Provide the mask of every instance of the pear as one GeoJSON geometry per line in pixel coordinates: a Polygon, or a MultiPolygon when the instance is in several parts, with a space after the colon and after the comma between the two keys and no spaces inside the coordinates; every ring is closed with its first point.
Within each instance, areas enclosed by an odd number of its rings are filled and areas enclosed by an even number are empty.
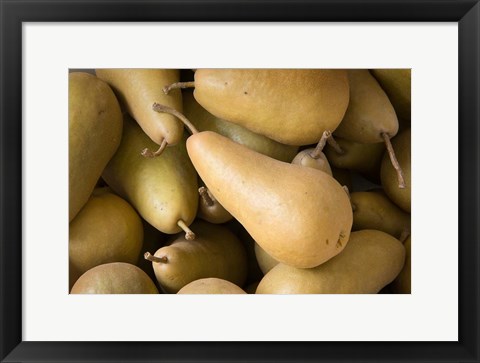
{"type": "Polygon", "coordinates": [[[360,143],[336,137],[335,140],[340,148],[342,153],[337,152],[334,148],[329,145],[325,146],[325,155],[332,166],[342,169],[347,169],[358,172],[367,177],[375,182],[379,182],[380,178],[380,166],[385,151],[385,147],[384,143],[360,143]]]}
{"type": "Polygon", "coordinates": [[[192,282],[182,288],[177,294],[246,294],[246,292],[236,285],[228,281],[216,278],[204,278],[192,282]]]}
{"type": "Polygon", "coordinates": [[[142,147],[150,147],[154,144],[141,129],[129,116],[125,114],[124,130],[121,144],[117,152],[104,170],[103,178],[114,191],[131,203],[141,216],[150,224],[160,231],[167,234],[174,234],[184,230],[190,238],[194,238],[194,233],[187,228],[193,221],[197,212],[198,200],[198,190],[197,175],[188,157],[185,147],[185,141],[178,142],[177,145],[166,148],[161,157],[150,159],[142,157],[136,150],[142,147]]]}
{"type": "Polygon", "coordinates": [[[165,245],[167,235],[162,233],[152,226],[149,223],[142,219],[143,225],[144,236],[140,254],[136,262],[136,266],[140,267],[155,283],[156,281],[156,277],[152,265],[152,263],[144,258],[144,254],[149,251],[156,251],[161,247],[165,245]]]}
{"type": "Polygon", "coordinates": [[[373,69],[369,70],[379,83],[388,96],[400,120],[409,126],[411,119],[411,69],[373,69]]]}
{"type": "Polygon", "coordinates": [[[199,205],[197,215],[200,218],[208,222],[218,224],[225,223],[229,221],[233,218],[231,214],[221,205],[209,191],[206,187],[203,186],[199,188],[199,205]]]}
{"type": "Polygon", "coordinates": [[[155,103],[152,107],[159,112],[168,112],[174,114],[184,122],[193,134],[187,140],[187,152],[199,175],[214,196],[227,211],[242,224],[255,241],[271,256],[281,262],[295,267],[308,268],[317,266],[341,252],[348,241],[353,219],[349,197],[335,179],[322,171],[279,161],[258,153],[223,136],[210,131],[199,132],[186,117],[175,110],[155,103]]]}
{"type": "Polygon", "coordinates": [[[408,237],[404,244],[406,251],[406,256],[405,263],[403,268],[397,277],[390,286],[393,292],[399,294],[411,294],[411,237],[408,237]]]}
{"type": "Polygon", "coordinates": [[[84,273],[77,281],[71,289],[71,294],[158,294],[158,290],[153,282],[144,271],[134,265],[122,262],[116,262],[114,263],[102,264],[91,269],[84,273]]]}
{"type": "Polygon", "coordinates": [[[336,69],[197,69],[194,77],[195,81],[181,84],[175,84],[165,88],[167,93],[176,88],[195,86],[194,96],[198,103],[212,114],[220,118],[234,123],[284,144],[297,146],[312,144],[319,141],[323,132],[327,130],[334,131],[341,121],[349,103],[349,86],[346,71],[336,69]]]}
{"type": "Polygon", "coordinates": [[[124,262],[135,264],[139,256],[143,238],[143,227],[140,217],[129,203],[109,191],[109,188],[95,189],[87,203],[70,224],[69,233],[69,252],[70,288],[83,273],[92,268],[99,265],[112,262],[124,262]]]}
{"type": "Polygon", "coordinates": [[[372,230],[363,230],[351,233],[349,242],[343,252],[318,267],[310,269],[300,269],[282,264],[278,264],[264,276],[257,289],[256,294],[376,294],[385,286],[394,280],[403,268],[405,257],[405,248],[401,242],[388,234],[380,231],[372,230]]]}
{"type": "Polygon", "coordinates": [[[322,151],[327,142],[327,139],[331,137],[331,133],[329,131],[325,131],[322,136],[315,148],[308,148],[301,151],[296,155],[292,161],[292,164],[300,165],[305,167],[309,167],[324,171],[330,175],[332,175],[332,171],[328,159],[322,151]]]}
{"type": "Polygon", "coordinates": [[[342,187],[329,175],[319,170],[284,163],[255,152],[224,137],[215,133],[207,131],[192,135],[187,141],[187,151],[198,173],[214,196],[245,228],[255,241],[259,244],[274,258],[286,264],[297,267],[307,268],[319,265],[342,251],[348,241],[352,223],[352,213],[349,199],[342,187]]]}
{"type": "Polygon", "coordinates": [[[174,145],[182,141],[183,135],[183,127],[181,123],[171,115],[165,114],[159,114],[151,110],[151,103],[157,102],[182,111],[182,98],[181,91],[175,89],[167,95],[162,91],[163,86],[179,81],[179,71],[172,69],[96,69],[96,76],[110,84],[129,114],[135,119],[144,131],[156,145],[154,145],[156,152],[154,153],[144,145],[138,150],[133,151],[138,153],[143,151],[144,155],[149,157],[158,156],[167,145],[174,145]]]}
{"type": "Polygon", "coordinates": [[[258,263],[259,266],[263,273],[264,274],[268,273],[272,268],[276,266],[279,262],[266,253],[256,242],[255,244],[255,252],[258,263]]]}
{"type": "Polygon", "coordinates": [[[245,283],[247,272],[247,261],[245,249],[236,236],[225,227],[198,220],[193,223],[192,227],[195,231],[197,238],[193,241],[188,241],[181,235],[177,236],[172,243],[157,250],[153,256],[149,253],[145,253],[145,258],[151,261],[158,282],[163,290],[168,293],[175,293],[190,282],[203,278],[215,277],[230,281],[240,286],[245,283]]]}
{"type": "Polygon", "coordinates": [[[378,192],[368,191],[366,192],[354,192],[350,194],[351,201],[353,208],[353,230],[373,229],[385,232],[402,241],[410,232],[410,215],[402,210],[389,200],[383,192],[378,192]]]}
{"type": "Polygon", "coordinates": [[[396,180],[396,170],[389,161],[387,153],[383,158],[381,166],[381,183],[387,196],[397,205],[406,212],[411,213],[411,133],[410,128],[399,133],[392,141],[392,146],[397,156],[398,162],[400,167],[403,171],[405,183],[405,188],[401,189],[397,187],[396,180]]]}
{"type": "Polygon", "coordinates": [[[190,90],[183,91],[183,106],[185,115],[199,131],[213,131],[231,139],[236,142],[246,146],[260,153],[271,157],[275,159],[287,162],[291,162],[298,150],[298,146],[285,145],[259,134],[253,132],[244,127],[231,122],[226,121],[215,116],[210,113],[198,104],[190,90]]]}
{"type": "Polygon", "coordinates": [[[91,74],[80,72],[69,73],[69,96],[68,101],[69,125],[69,222],[73,219],[87,202],[97,183],[104,168],[119,146],[122,133],[122,118],[119,104],[112,90],[107,84],[91,74]]]}

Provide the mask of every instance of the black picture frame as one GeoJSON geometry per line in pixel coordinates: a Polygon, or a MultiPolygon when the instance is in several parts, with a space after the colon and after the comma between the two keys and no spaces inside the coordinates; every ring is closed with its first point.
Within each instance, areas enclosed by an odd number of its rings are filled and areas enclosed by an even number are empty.
{"type": "Polygon", "coordinates": [[[291,1],[279,0],[272,1],[172,0],[76,1],[36,0],[0,0],[1,23],[0,126],[1,149],[0,162],[0,214],[0,325],[0,358],[2,362],[97,361],[150,362],[243,361],[268,362],[313,361],[408,361],[479,362],[480,353],[479,320],[480,292],[479,269],[479,166],[480,34],[480,5],[478,0],[364,1],[342,0],[332,1],[310,0],[291,1]],[[35,22],[226,21],[317,21],[458,22],[459,28],[459,292],[459,342],[40,342],[22,341],[22,264],[21,260],[22,218],[22,22],[35,22]]]}

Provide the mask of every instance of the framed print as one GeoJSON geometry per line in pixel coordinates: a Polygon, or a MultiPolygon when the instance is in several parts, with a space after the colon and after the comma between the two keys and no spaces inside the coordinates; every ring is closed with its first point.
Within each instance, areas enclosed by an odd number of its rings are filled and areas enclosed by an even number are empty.
{"type": "MultiPolygon", "coordinates": [[[[479,362],[479,253],[478,218],[480,6],[477,1],[338,1],[262,2],[240,1],[219,2],[117,1],[47,1],[23,2],[1,0],[1,181],[0,358],[2,362],[69,361],[337,361],[424,361],[479,362]],[[69,75],[79,71],[106,79],[98,69],[181,69],[185,81],[192,82],[194,69],[327,69],[336,71],[376,69],[403,69],[411,71],[412,189],[411,233],[417,241],[412,251],[412,286],[410,294],[381,293],[359,292],[313,294],[237,295],[114,295],[80,295],[69,293],[83,271],[70,282],[72,254],[68,247],[69,167],[71,163],[68,127],[69,75]]],[[[277,109],[303,104],[301,99],[293,99],[298,90],[277,109]]],[[[163,262],[152,252],[147,258],[151,263],[163,262]]],[[[176,292],[181,288],[163,285],[161,289],[176,292]]],[[[250,89],[242,89],[242,97],[250,97],[250,89]]],[[[80,113],[94,106],[86,101],[80,113]]],[[[93,150],[93,140],[81,147],[93,150]]],[[[187,224],[177,223],[189,235],[187,224]]],[[[353,82],[349,79],[351,101],[353,82]]],[[[95,112],[100,117],[107,111],[95,112]]]]}

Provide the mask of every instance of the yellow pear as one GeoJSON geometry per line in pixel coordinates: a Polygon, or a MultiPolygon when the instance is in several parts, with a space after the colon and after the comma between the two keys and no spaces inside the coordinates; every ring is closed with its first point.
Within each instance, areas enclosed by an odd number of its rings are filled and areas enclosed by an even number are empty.
{"type": "MultiPolygon", "coordinates": [[[[172,69],[119,69],[96,69],[96,75],[111,86],[130,115],[136,120],[143,130],[155,144],[153,151],[159,149],[157,154],[161,153],[166,145],[174,145],[182,141],[183,135],[183,125],[174,117],[167,114],[160,114],[153,111],[151,107],[152,103],[157,102],[173,108],[181,112],[182,110],[182,96],[180,90],[174,90],[167,95],[162,90],[164,86],[179,81],[179,71],[172,69]]],[[[144,154],[147,156],[155,156],[149,148],[144,154]]],[[[145,144],[138,150],[133,151],[138,153],[146,148],[145,144]]]]}
{"type": "Polygon", "coordinates": [[[112,90],[107,84],[91,74],[80,72],[71,72],[69,76],[69,90],[68,101],[69,125],[69,222],[73,219],[87,202],[97,183],[104,168],[119,146],[122,133],[122,117],[119,104],[112,90]]]}
{"type": "Polygon", "coordinates": [[[320,266],[310,269],[300,269],[285,265],[279,264],[269,271],[260,282],[256,294],[376,294],[385,286],[394,280],[403,268],[405,257],[405,248],[401,242],[388,234],[380,231],[372,230],[364,230],[351,233],[349,242],[343,252],[320,266]]]}
{"type": "Polygon", "coordinates": [[[255,244],[255,253],[258,263],[259,266],[263,273],[264,274],[268,273],[272,268],[276,266],[279,262],[273,258],[261,248],[261,246],[256,243],[255,244]]]}
{"type": "Polygon", "coordinates": [[[135,122],[125,114],[124,130],[121,144],[116,154],[108,164],[103,174],[103,178],[114,191],[132,204],[143,219],[163,233],[172,234],[185,230],[190,237],[195,238],[190,230],[186,227],[193,222],[197,211],[198,201],[198,192],[197,175],[188,157],[185,147],[185,141],[178,142],[177,145],[166,148],[161,157],[151,159],[142,157],[136,150],[142,147],[150,147],[154,144],[135,122]]]}
{"type": "Polygon", "coordinates": [[[246,292],[236,285],[228,281],[222,279],[214,278],[204,278],[192,282],[182,288],[177,294],[246,294],[246,292]]]}
{"type": "Polygon", "coordinates": [[[332,175],[332,171],[328,160],[326,156],[323,151],[328,139],[331,137],[331,133],[329,131],[325,131],[322,136],[315,148],[308,148],[301,151],[296,155],[292,161],[292,164],[300,165],[305,167],[309,167],[324,171],[330,175],[332,175]]]}
{"type": "Polygon", "coordinates": [[[197,69],[194,76],[195,81],[187,84],[176,84],[166,88],[166,93],[175,88],[191,86],[195,87],[194,96],[198,103],[215,116],[242,126],[254,132],[265,136],[284,144],[293,145],[306,145],[318,142],[323,132],[335,130],[343,118],[349,102],[349,86],[346,71],[335,69],[197,69]]]}
{"type": "Polygon", "coordinates": [[[69,233],[69,256],[70,286],[86,271],[98,265],[113,262],[126,262],[134,265],[138,259],[143,239],[143,227],[140,217],[129,203],[109,191],[109,188],[101,188],[95,190],[87,203],[70,224],[69,233]]]}

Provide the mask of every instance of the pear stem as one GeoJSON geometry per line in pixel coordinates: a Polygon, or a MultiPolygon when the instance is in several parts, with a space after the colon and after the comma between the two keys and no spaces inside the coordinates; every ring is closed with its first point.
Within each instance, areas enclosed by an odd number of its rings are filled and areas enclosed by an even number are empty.
{"type": "Polygon", "coordinates": [[[163,92],[166,94],[168,94],[171,90],[176,89],[180,89],[191,88],[195,87],[195,82],[193,81],[189,81],[191,82],[178,82],[168,85],[167,85],[163,88],[163,92]]]}
{"type": "Polygon", "coordinates": [[[144,258],[149,261],[157,263],[166,263],[168,262],[168,258],[165,256],[161,257],[157,257],[153,255],[149,252],[147,252],[144,254],[144,258]]]}
{"type": "Polygon", "coordinates": [[[213,200],[210,196],[206,187],[203,186],[199,188],[198,191],[202,199],[206,206],[210,207],[214,205],[214,201],[213,200]]]}
{"type": "Polygon", "coordinates": [[[324,148],[327,142],[327,141],[331,136],[332,135],[330,131],[329,132],[328,130],[323,132],[322,136],[314,150],[313,150],[309,153],[310,157],[314,159],[318,159],[321,155],[324,148]]]}
{"type": "Polygon", "coordinates": [[[180,119],[193,135],[199,132],[196,128],[183,114],[176,110],[167,106],[156,103],[154,103],[152,107],[154,111],[158,112],[162,112],[171,114],[180,119]]]}
{"type": "Polygon", "coordinates": [[[177,225],[185,232],[185,236],[186,240],[191,241],[189,240],[194,240],[195,238],[196,237],[194,232],[190,230],[188,226],[186,225],[184,221],[180,219],[179,221],[178,219],[177,225]]]}
{"type": "Polygon", "coordinates": [[[163,139],[157,151],[153,152],[148,148],[143,149],[141,153],[142,156],[146,158],[154,158],[160,155],[168,145],[166,140],[164,139],[163,139]]]}
{"type": "Polygon", "coordinates": [[[327,140],[328,143],[338,154],[343,155],[344,153],[344,151],[336,141],[333,136],[333,133],[327,140]]]}
{"type": "Polygon", "coordinates": [[[384,140],[391,162],[393,166],[397,173],[398,185],[400,189],[404,189],[406,186],[402,168],[399,164],[392,146],[390,138],[388,134],[382,131],[381,135],[384,140]]]}

